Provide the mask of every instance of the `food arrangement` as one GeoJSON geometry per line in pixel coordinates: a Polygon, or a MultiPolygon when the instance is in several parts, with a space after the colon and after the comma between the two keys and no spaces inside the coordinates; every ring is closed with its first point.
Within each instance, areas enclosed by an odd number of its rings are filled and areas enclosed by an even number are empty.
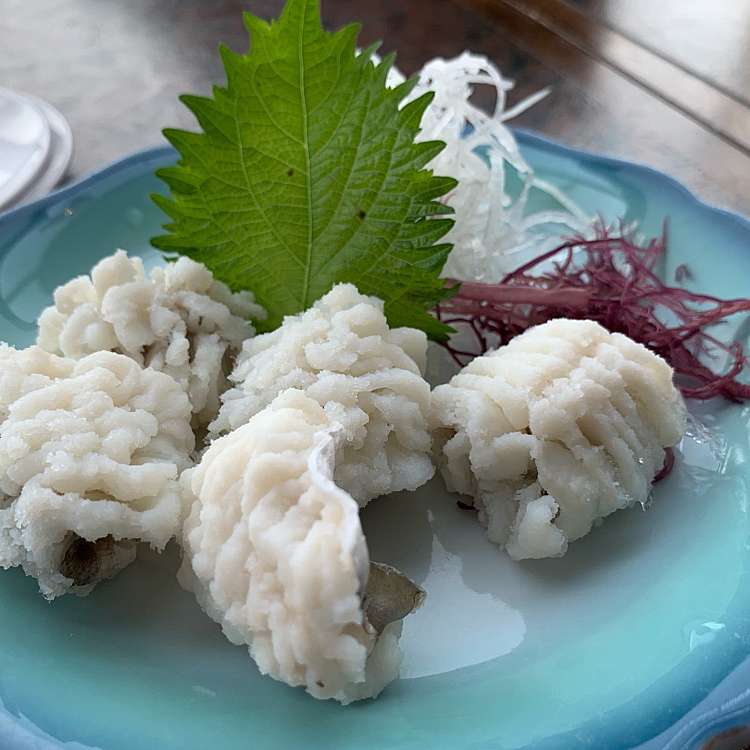
{"type": "Polygon", "coordinates": [[[172,196],[156,198],[172,220],[156,245],[181,257],[146,275],[139,260],[120,251],[56,291],[54,303],[39,319],[38,348],[2,351],[0,563],[35,576],[45,597],[85,592],[132,561],[139,541],[160,549],[173,537],[182,550],[181,582],[233,643],[245,645],[263,674],[342,703],[375,696],[398,675],[400,624],[428,595],[394,568],[370,560],[358,509],[384,494],[419,488],[439,466],[447,486],[477,511],[491,538],[515,559],[558,556],[612,511],[646,501],[685,428],[685,410],[671,367],[689,380],[677,382],[687,396],[746,398],[744,353],[739,345],[729,348],[734,364],[722,371],[709,369],[705,348],[722,344],[705,329],[727,314],[749,309],[747,301],[677,296],[651,282],[651,297],[682,318],[678,327],[643,296],[631,305],[625,333],[615,303],[634,283],[632,258],[652,257],[629,236],[605,237],[563,194],[534,178],[504,124],[505,81],[488,61],[471,55],[427,64],[416,81],[404,82],[389,60],[371,63],[373,50],[356,53],[354,29],[323,33],[314,1],[290,0],[280,21],[270,24],[247,17],[254,47],[246,56],[222,51],[229,82],[209,99],[185,97],[203,132],[167,132],[182,157],[177,166],[161,171],[172,196]],[[424,377],[429,338],[469,364],[449,382],[432,390],[424,377]],[[472,85],[490,81],[499,93],[494,114],[484,114],[469,102],[472,85]],[[557,198],[560,210],[529,216],[526,199],[532,189],[557,198]],[[511,197],[503,176],[510,166],[523,178],[520,193],[511,197]],[[467,328],[480,346],[472,352],[464,349],[457,328],[467,328]],[[560,247],[560,227],[582,235],[560,247]],[[581,247],[593,249],[580,271],[581,247]],[[699,304],[714,306],[701,318],[699,304]]]}

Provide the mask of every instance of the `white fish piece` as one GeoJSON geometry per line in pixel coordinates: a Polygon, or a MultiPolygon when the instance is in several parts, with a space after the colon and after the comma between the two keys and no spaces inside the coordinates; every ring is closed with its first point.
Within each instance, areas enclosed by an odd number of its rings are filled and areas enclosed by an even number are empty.
{"type": "Polygon", "coordinates": [[[54,294],[54,304],[43,311],[39,319],[38,344],[47,351],[76,359],[98,351],[114,351],[129,356],[141,365],[167,373],[185,389],[191,402],[195,427],[204,427],[217,415],[220,394],[228,387],[226,376],[243,341],[255,333],[250,319],[264,319],[265,313],[250,292],[233,293],[201,264],[184,257],[162,267],[154,268],[147,277],[140,257],[130,257],[121,249],[95,265],[89,276],[80,276],[57,288],[54,294]]]}
{"type": "Polygon", "coordinates": [[[352,284],[339,284],[302,314],[286,317],[278,330],[246,340],[230,378],[236,386],[224,393],[218,417],[209,427],[210,436],[219,436],[244,424],[287,388],[302,389],[343,426],[347,439],[340,444],[334,481],[364,506],[371,498],[401,490],[414,490],[434,476],[429,428],[430,388],[423,376],[426,360],[427,337],[422,331],[410,328],[389,328],[380,299],[362,295],[352,284]]]}
{"type": "Polygon", "coordinates": [[[398,643],[402,618],[422,602],[423,592],[391,567],[371,565],[355,499],[333,482],[337,444],[346,437],[342,429],[315,400],[291,388],[243,425],[210,445],[198,466],[183,473],[181,483],[188,512],[183,532],[183,562],[179,580],[196,595],[205,612],[220,625],[231,642],[246,645],[261,672],[292,686],[302,686],[317,699],[333,698],[343,703],[375,696],[397,675],[401,659],[398,643]]]}
{"type": "Polygon", "coordinates": [[[432,400],[432,420],[442,474],[449,490],[471,497],[491,540],[502,546],[516,559],[564,555],[569,543],[587,534],[596,523],[615,511],[639,503],[645,505],[654,479],[665,461],[665,449],[677,445],[685,430],[687,413],[682,398],[673,384],[673,370],[663,359],[621,334],[611,333],[594,321],[557,319],[530,329],[500,349],[473,360],[449,382],[434,389],[432,400]]]}
{"type": "Polygon", "coordinates": [[[177,479],[180,471],[187,467],[194,442],[187,395],[170,376],[143,368],[126,356],[105,351],[76,360],[59,357],[36,347],[18,351],[2,343],[0,353],[0,568],[20,567],[38,581],[41,593],[49,600],[68,592],[88,594],[97,582],[113,575],[134,560],[138,541],[161,549],[180,531],[182,507],[177,479]]]}

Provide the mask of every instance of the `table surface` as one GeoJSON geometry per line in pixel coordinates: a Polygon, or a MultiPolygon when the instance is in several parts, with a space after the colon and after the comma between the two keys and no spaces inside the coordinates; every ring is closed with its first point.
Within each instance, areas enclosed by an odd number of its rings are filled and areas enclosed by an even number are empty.
{"type": "MultiPolygon", "coordinates": [[[[323,0],[323,19],[333,27],[357,19],[363,23],[362,42],[384,39],[384,50],[397,50],[400,68],[411,73],[430,57],[455,55],[467,48],[487,55],[517,82],[516,97],[551,85],[553,94],[515,121],[568,144],[645,163],[671,174],[708,201],[750,214],[750,0],[659,0],[403,0],[323,0]]],[[[70,121],[77,144],[70,176],[75,178],[135,150],[163,143],[160,131],[165,126],[192,126],[192,118],[176,98],[182,92],[204,93],[223,78],[216,47],[221,40],[238,51],[248,46],[240,11],[249,7],[261,17],[278,14],[282,0],[33,0],[4,0],[0,26],[0,85],[42,96],[57,105],[70,121]]]]}

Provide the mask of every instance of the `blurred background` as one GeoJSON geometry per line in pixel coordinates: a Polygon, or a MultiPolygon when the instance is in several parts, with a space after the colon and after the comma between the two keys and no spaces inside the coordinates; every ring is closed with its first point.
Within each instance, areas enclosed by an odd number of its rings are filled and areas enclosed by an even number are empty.
{"type": "MultiPolygon", "coordinates": [[[[363,23],[362,41],[383,40],[385,50],[398,50],[398,64],[409,73],[433,56],[454,56],[466,48],[488,55],[506,75],[516,79],[518,98],[549,85],[553,94],[517,119],[516,125],[536,130],[568,144],[644,162],[670,173],[710,201],[748,213],[750,203],[750,0],[414,0],[323,0],[324,21],[335,27],[356,19],[363,23]]],[[[245,50],[248,40],[241,21],[241,10],[250,9],[264,17],[279,13],[281,0],[3,0],[0,22],[0,87],[36,96],[54,105],[70,124],[76,149],[66,176],[73,179],[131,152],[162,143],[162,127],[191,125],[190,117],[176,98],[182,92],[204,92],[223,78],[216,47],[221,40],[236,50],[245,50]]],[[[0,162],[0,183],[11,164],[7,154],[0,162]]]]}

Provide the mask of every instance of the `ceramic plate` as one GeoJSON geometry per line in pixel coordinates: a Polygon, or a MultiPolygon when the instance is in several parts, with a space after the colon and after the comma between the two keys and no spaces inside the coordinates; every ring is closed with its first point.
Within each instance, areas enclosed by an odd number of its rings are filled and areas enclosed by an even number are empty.
{"type": "Polygon", "coordinates": [[[38,106],[38,101],[0,88],[0,208],[11,205],[39,176],[46,164],[51,148],[51,128],[45,114],[38,106]]]}
{"type": "MultiPolygon", "coordinates": [[[[406,655],[402,677],[377,700],[343,708],[261,677],[242,648],[231,646],[176,582],[177,551],[159,557],[150,553],[84,600],[68,596],[50,605],[37,594],[35,583],[17,570],[0,574],[0,747],[124,750],[284,749],[333,750],[622,750],[626,748],[692,750],[718,731],[750,719],[750,683],[749,408],[717,401],[696,406],[672,476],[657,486],[651,508],[619,512],[560,559],[514,563],[491,545],[471,515],[458,510],[438,479],[409,497],[388,497],[371,504],[363,515],[373,558],[393,563],[428,589],[427,605],[406,621],[402,645],[406,655]]],[[[131,157],[76,185],[0,218],[0,337],[20,346],[33,342],[36,317],[57,286],[120,246],[158,262],[148,238],[158,233],[162,218],[147,196],[161,187],[152,172],[175,159],[172,150],[159,149],[131,157]]],[[[670,252],[664,273],[671,278],[677,265],[686,262],[692,270],[691,287],[729,297],[747,295],[750,276],[750,222],[700,203],[671,179],[646,168],[572,151],[527,134],[518,135],[531,165],[593,213],[637,221],[645,232],[659,232],[664,216],[671,217],[670,252]]]]}
{"type": "Polygon", "coordinates": [[[73,139],[71,127],[60,111],[46,101],[26,95],[28,99],[35,103],[46,119],[50,129],[51,138],[50,145],[50,153],[42,171],[35,179],[22,195],[17,195],[13,202],[18,205],[29,203],[45,196],[60,183],[65,174],[73,156],[73,139]]]}
{"type": "Polygon", "coordinates": [[[0,88],[0,209],[28,203],[45,196],[61,181],[70,163],[73,153],[73,139],[70,125],[60,111],[48,102],[27,94],[21,95],[0,88]]]}

